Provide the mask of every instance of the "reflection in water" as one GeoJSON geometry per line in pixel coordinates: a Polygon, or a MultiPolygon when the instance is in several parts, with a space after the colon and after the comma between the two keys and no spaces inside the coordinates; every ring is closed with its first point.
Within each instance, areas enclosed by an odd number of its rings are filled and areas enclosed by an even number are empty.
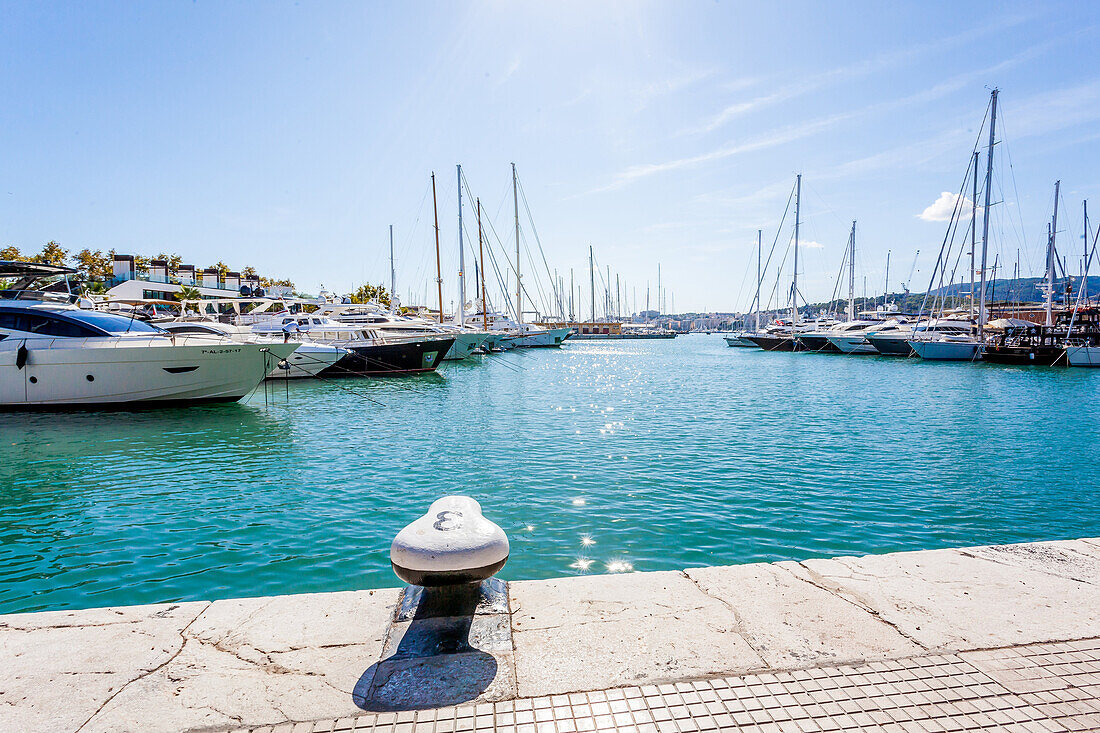
{"type": "Polygon", "coordinates": [[[1092,490],[1100,472],[1091,454],[1100,374],[1087,370],[1018,368],[729,349],[719,337],[690,336],[667,341],[569,343],[561,350],[510,352],[472,364],[445,364],[440,374],[415,378],[294,383],[254,395],[248,403],[139,413],[0,414],[0,612],[390,586],[397,584],[388,563],[388,546],[397,530],[444,493],[469,493],[510,536],[513,553],[504,577],[534,578],[585,572],[618,572],[1100,534],[1100,498],[1092,490]]]}

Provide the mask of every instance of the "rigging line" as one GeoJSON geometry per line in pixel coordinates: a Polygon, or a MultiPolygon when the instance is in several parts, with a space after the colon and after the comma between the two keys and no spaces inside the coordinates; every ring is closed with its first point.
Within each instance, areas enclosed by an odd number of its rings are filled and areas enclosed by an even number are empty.
{"type": "MultiPolygon", "coordinates": [[[[987,104],[985,116],[976,136],[964,177],[957,196],[952,214],[951,221],[959,215],[960,205],[965,195],[966,186],[975,163],[973,153],[979,149],[983,132],[991,110],[992,99],[987,104]]],[[[932,270],[928,287],[924,295],[917,319],[918,324],[923,313],[930,293],[934,285],[937,272],[943,263],[945,264],[944,254],[953,227],[949,224],[935,264],[932,270]]]]}
{"type": "MultiPolygon", "coordinates": [[[[790,206],[794,199],[796,184],[792,185],[790,195],[779,224],[766,261],[760,272],[760,279],[763,280],[771,261],[785,222],[786,217],[789,212],[790,206]]],[[[761,303],[755,298],[757,310],[761,310],[761,303]]],[[[772,296],[769,296],[768,309],[770,310],[772,296]]],[[[778,287],[778,275],[777,277],[776,290],[778,287]]],[[[784,262],[786,256],[784,253],[784,262]]],[[[782,269],[782,265],[780,265],[780,270],[782,269]]]]}
{"type": "MultiPolygon", "coordinates": [[[[520,196],[523,202],[532,231],[537,244],[548,279],[553,283],[554,278],[550,271],[537,229],[534,223],[532,214],[530,210],[522,179],[517,175],[517,181],[520,196]]],[[[560,312],[562,305],[559,293],[556,298],[556,306],[560,312]]],[[[553,290],[557,293],[557,288],[555,282],[553,290]]]]}
{"type": "MultiPolygon", "coordinates": [[[[1026,230],[1024,224],[1022,217],[1022,209],[1019,205],[1020,199],[1014,172],[1014,167],[1011,156],[1010,146],[1006,143],[1004,146],[1005,154],[1008,160],[1008,166],[1013,186],[1014,197],[1017,202],[1017,213],[1019,218],[1020,232],[1018,241],[1022,244],[1026,245],[1026,230]]],[[[1003,110],[1003,103],[1002,101],[1001,110],[1002,142],[1007,137],[1006,132],[1005,116],[1003,110]]],[[[1023,249],[1026,264],[1029,272],[1034,272],[1026,246],[1021,249],[1023,249]]]]}
{"type": "MultiPolygon", "coordinates": [[[[1079,288],[1077,295],[1073,313],[1067,330],[1066,341],[1067,346],[1080,305],[1081,298],[1084,292],[1084,288],[1079,288]]],[[[1100,238],[1100,227],[1098,227],[1096,236],[1093,239],[1092,247],[1086,259],[1084,275],[1087,277],[1088,271],[1096,252],[1097,242],[1100,238]]],[[[1087,304],[1088,298],[1087,293],[1085,299],[1087,304]]]]}

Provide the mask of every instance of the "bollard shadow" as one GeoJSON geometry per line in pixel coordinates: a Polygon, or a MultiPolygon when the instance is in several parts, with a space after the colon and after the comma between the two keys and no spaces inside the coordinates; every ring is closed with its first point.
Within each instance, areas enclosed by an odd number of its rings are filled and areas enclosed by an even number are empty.
{"type": "Polygon", "coordinates": [[[485,607],[485,593],[478,583],[455,587],[426,589],[414,586],[406,588],[392,624],[380,661],[367,669],[354,686],[352,696],[354,704],[362,710],[374,712],[391,712],[452,706],[473,700],[486,691],[497,677],[498,663],[491,650],[511,650],[510,625],[506,614],[477,612],[485,607]]]}

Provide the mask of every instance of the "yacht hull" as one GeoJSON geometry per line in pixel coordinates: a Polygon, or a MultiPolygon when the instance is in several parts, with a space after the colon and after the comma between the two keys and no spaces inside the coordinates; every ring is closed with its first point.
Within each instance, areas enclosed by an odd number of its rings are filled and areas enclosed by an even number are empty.
{"type": "Polygon", "coordinates": [[[729,347],[740,347],[757,348],[757,344],[756,344],[743,335],[736,335],[734,336],[726,336],[724,339],[729,347]]]}
{"type": "Polygon", "coordinates": [[[994,363],[1015,365],[1068,366],[1066,349],[1058,346],[1039,346],[1035,347],[1017,346],[1005,346],[987,345],[983,351],[982,355],[985,360],[994,363]]]}
{"type": "Polygon", "coordinates": [[[291,355],[298,344],[252,344],[233,342],[178,339],[175,346],[158,337],[159,345],[151,339],[144,345],[106,337],[82,339],[6,339],[0,343],[0,409],[122,408],[238,401],[254,390],[277,362],[291,355]]]}
{"type": "Polygon", "coordinates": [[[454,343],[443,358],[445,360],[449,360],[456,361],[465,359],[474,354],[480,352],[482,346],[488,338],[488,334],[476,332],[458,332],[454,334],[454,343]]]}
{"type": "Polygon", "coordinates": [[[765,351],[780,351],[791,352],[800,350],[797,342],[793,337],[789,336],[754,335],[747,338],[765,351]]]}
{"type": "Polygon", "coordinates": [[[877,350],[863,335],[858,336],[829,336],[828,341],[839,351],[846,354],[878,354],[877,350]]]}
{"type": "Polygon", "coordinates": [[[334,365],[345,353],[343,349],[335,347],[318,344],[305,343],[300,345],[290,356],[279,361],[275,368],[267,375],[267,379],[292,379],[316,377],[324,370],[334,365]]]}
{"type": "Polygon", "coordinates": [[[920,341],[912,340],[908,342],[914,352],[923,359],[927,360],[950,361],[973,361],[982,358],[978,343],[961,341],[920,341]]]}
{"type": "Polygon", "coordinates": [[[840,349],[834,344],[832,344],[827,336],[819,334],[803,334],[795,337],[801,347],[801,350],[815,352],[840,353],[840,349]]]}
{"type": "Polygon", "coordinates": [[[515,346],[522,348],[558,347],[571,335],[572,328],[554,328],[530,333],[522,333],[515,336],[515,346]]]}
{"type": "Polygon", "coordinates": [[[321,372],[321,377],[388,376],[395,376],[435,371],[442,360],[442,356],[452,347],[454,338],[435,339],[363,345],[355,345],[353,341],[341,346],[348,351],[337,363],[321,372]]]}
{"type": "Polygon", "coordinates": [[[868,342],[879,354],[893,356],[910,356],[913,352],[908,339],[883,336],[866,335],[865,337],[868,342]]]}
{"type": "Polygon", "coordinates": [[[1068,365],[1079,367],[1093,367],[1100,368],[1100,347],[1096,346],[1068,346],[1066,350],[1068,365]]]}

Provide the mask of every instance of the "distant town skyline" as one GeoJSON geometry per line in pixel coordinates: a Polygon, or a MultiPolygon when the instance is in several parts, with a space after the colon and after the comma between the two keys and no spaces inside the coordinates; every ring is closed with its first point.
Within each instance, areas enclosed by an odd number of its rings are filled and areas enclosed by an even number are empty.
{"type": "MultiPolygon", "coordinates": [[[[755,288],[756,230],[762,228],[766,257],[798,172],[803,175],[801,292],[811,302],[830,298],[852,221],[857,220],[858,277],[870,294],[882,291],[890,252],[890,290],[924,290],[992,88],[1001,89],[1003,143],[999,147],[991,257],[1019,265],[1023,276],[1040,274],[1055,179],[1063,182],[1058,241],[1070,272],[1078,271],[1082,242],[1082,198],[1100,200],[1095,171],[1100,145],[1100,31],[1087,5],[1011,3],[834,4],[638,3],[213,4],[7,4],[0,11],[7,61],[0,79],[5,150],[0,159],[0,244],[35,253],[50,239],[74,252],[86,248],[146,255],[172,251],[198,266],[221,261],[293,280],[301,290],[349,292],[366,282],[390,284],[389,225],[394,225],[398,296],[420,302],[436,280],[430,175],[436,173],[445,305],[457,300],[458,245],[456,164],[461,163],[470,194],[481,199],[491,252],[500,267],[515,251],[510,163],[516,163],[522,187],[520,202],[528,290],[549,293],[547,269],[586,288],[578,315],[587,316],[588,251],[624,285],[624,302],[641,310],[647,281],[656,304],[657,267],[678,311],[744,311],[755,288]]],[[[785,228],[763,288],[774,306],[789,286],[785,228]]],[[[468,277],[474,275],[476,212],[464,189],[468,277]]],[[[503,299],[493,275],[488,289],[495,306],[503,299]]]]}

